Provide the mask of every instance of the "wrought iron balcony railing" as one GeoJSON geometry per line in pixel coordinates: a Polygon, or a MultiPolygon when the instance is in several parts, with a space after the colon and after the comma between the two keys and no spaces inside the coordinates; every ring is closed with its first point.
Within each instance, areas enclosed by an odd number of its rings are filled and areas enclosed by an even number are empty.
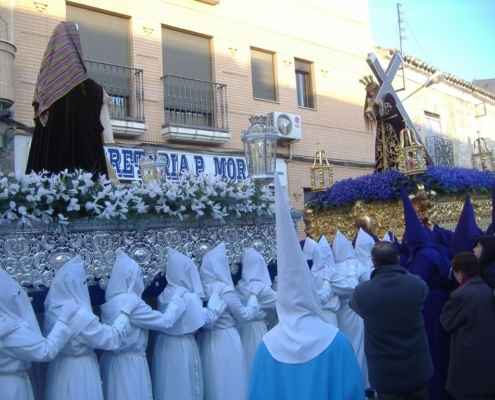
{"type": "Polygon", "coordinates": [[[166,75],[161,78],[163,84],[164,98],[165,123],[162,127],[175,126],[208,130],[216,130],[228,132],[228,113],[226,85],[212,82],[170,75],[166,75]]]}
{"type": "Polygon", "coordinates": [[[100,84],[111,97],[109,111],[112,119],[132,120],[133,121],[144,122],[144,103],[143,80],[143,70],[136,68],[111,64],[92,60],[84,60],[87,70],[88,76],[100,84]]]}

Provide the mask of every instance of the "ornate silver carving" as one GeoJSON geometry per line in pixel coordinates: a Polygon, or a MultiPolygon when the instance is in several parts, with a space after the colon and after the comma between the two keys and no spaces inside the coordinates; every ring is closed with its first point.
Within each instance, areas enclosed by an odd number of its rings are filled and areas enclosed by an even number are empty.
{"type": "Polygon", "coordinates": [[[167,248],[171,247],[189,256],[199,267],[205,253],[224,240],[226,244],[228,257],[232,273],[237,273],[237,263],[241,262],[244,250],[252,246],[263,255],[267,263],[276,258],[275,219],[265,218],[263,222],[259,221],[232,220],[223,225],[186,221],[183,227],[177,224],[172,226],[150,221],[146,222],[147,229],[137,231],[128,225],[114,224],[109,223],[102,227],[101,222],[92,226],[87,222],[74,228],[65,235],[56,234],[52,232],[32,230],[16,231],[14,227],[2,227],[0,234],[0,267],[5,269],[21,286],[38,288],[42,286],[49,287],[58,269],[76,255],[80,255],[85,264],[87,284],[97,284],[105,288],[111,273],[117,249],[122,249],[138,262],[142,269],[145,286],[149,285],[158,274],[165,273],[167,248]]]}

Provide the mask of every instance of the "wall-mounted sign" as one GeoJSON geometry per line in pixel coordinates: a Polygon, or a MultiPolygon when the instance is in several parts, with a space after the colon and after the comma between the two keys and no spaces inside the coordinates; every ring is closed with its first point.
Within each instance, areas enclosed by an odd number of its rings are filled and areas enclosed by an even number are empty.
{"type": "MultiPolygon", "coordinates": [[[[203,172],[207,174],[220,175],[223,179],[238,180],[244,180],[247,176],[246,162],[244,157],[234,157],[227,155],[209,155],[167,151],[158,151],[158,153],[167,159],[167,179],[173,180],[177,180],[183,171],[191,170],[198,174],[203,172]]],[[[117,175],[120,180],[141,180],[139,169],[139,158],[145,154],[143,149],[135,149],[115,147],[104,147],[106,153],[117,175]]],[[[285,162],[281,161],[277,161],[277,169],[282,185],[286,186],[286,169],[285,162]]]]}

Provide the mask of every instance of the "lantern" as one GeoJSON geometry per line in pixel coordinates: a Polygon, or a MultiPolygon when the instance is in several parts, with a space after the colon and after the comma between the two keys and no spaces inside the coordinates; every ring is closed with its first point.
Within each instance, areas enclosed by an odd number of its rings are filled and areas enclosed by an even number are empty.
{"type": "Polygon", "coordinates": [[[251,125],[241,132],[241,139],[244,148],[246,159],[248,175],[256,184],[263,185],[267,185],[273,181],[276,168],[276,159],[277,149],[278,131],[276,127],[267,125],[268,116],[253,116],[249,118],[251,125]]]}
{"type": "Polygon", "coordinates": [[[405,175],[411,175],[424,173],[427,169],[426,166],[425,149],[423,145],[418,142],[414,130],[408,128],[406,123],[406,128],[401,130],[399,134],[399,152],[398,159],[400,171],[405,175]]]}
{"type": "Polygon", "coordinates": [[[471,158],[473,167],[481,171],[494,171],[495,164],[494,153],[488,149],[486,142],[484,138],[479,138],[474,141],[473,148],[473,152],[471,158]]]}
{"type": "MultiPolygon", "coordinates": [[[[332,165],[328,163],[325,151],[319,148],[316,152],[315,151],[314,162],[310,169],[311,175],[311,187],[312,191],[322,191],[329,187],[333,184],[333,172],[332,165]]],[[[320,144],[318,143],[318,148],[320,144]]]]}

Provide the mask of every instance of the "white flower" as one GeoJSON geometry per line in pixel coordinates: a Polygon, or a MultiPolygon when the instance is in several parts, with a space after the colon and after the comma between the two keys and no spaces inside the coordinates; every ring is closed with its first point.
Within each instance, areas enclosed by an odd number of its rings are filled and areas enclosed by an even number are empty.
{"type": "Polygon", "coordinates": [[[79,211],[80,209],[80,205],[76,203],[78,203],[78,199],[76,198],[71,198],[70,201],[68,208],[67,206],[67,211],[79,211]]]}

